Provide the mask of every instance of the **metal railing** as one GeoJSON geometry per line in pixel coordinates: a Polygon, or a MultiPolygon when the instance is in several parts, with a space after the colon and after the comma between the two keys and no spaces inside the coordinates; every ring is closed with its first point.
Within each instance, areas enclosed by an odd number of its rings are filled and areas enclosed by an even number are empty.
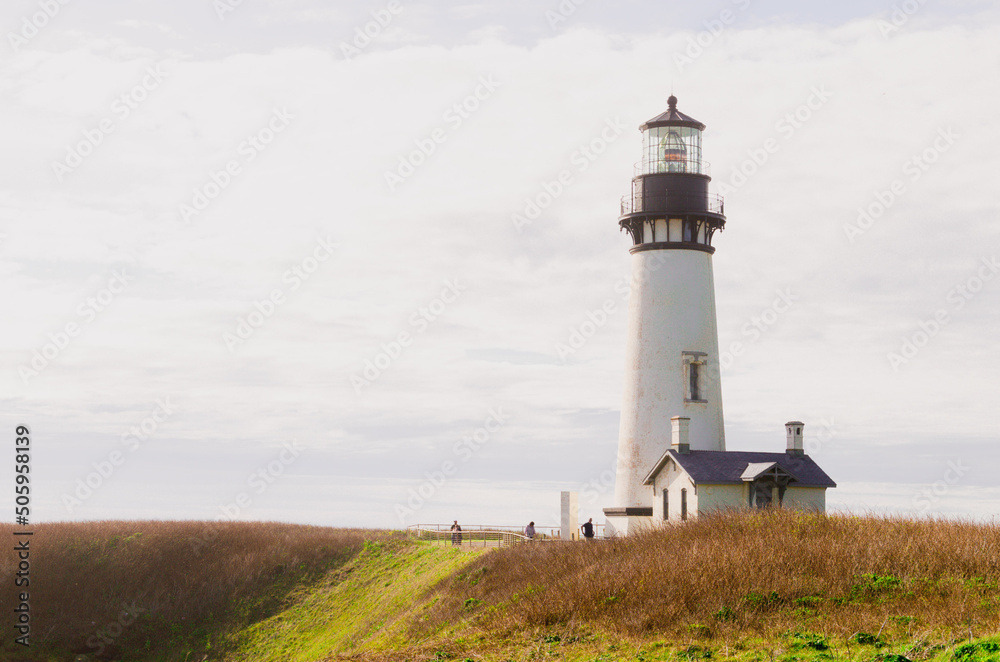
{"type": "Polygon", "coordinates": [[[709,162],[698,159],[673,159],[669,160],[660,158],[661,159],[644,159],[634,164],[634,176],[649,174],[678,173],[711,175],[711,166],[709,162]]]}
{"type": "MultiPolygon", "coordinates": [[[[561,541],[561,532],[559,527],[536,527],[535,538],[529,538],[524,535],[522,529],[514,527],[490,525],[462,525],[461,532],[451,531],[451,525],[441,524],[415,524],[407,527],[408,534],[418,540],[439,544],[469,547],[502,547],[529,542],[548,542],[561,541]]],[[[598,539],[603,538],[604,524],[595,524],[595,534],[598,539]]],[[[579,540],[583,538],[578,530],[573,540],[579,540]]]]}
{"type": "Polygon", "coordinates": [[[621,200],[621,215],[644,212],[675,212],[679,213],[704,211],[711,213],[724,215],[724,198],[716,194],[667,193],[659,195],[651,195],[633,194],[623,196],[621,200]]]}
{"type": "Polygon", "coordinates": [[[463,526],[461,531],[451,531],[449,527],[441,525],[414,525],[407,528],[410,535],[421,541],[441,544],[465,547],[505,547],[532,541],[520,532],[509,530],[478,527],[474,528],[463,526]]]}

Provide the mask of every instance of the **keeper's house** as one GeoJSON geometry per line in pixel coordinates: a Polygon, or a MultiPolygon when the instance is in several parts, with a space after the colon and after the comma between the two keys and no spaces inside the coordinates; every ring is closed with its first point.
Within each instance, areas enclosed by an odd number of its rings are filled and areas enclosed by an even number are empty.
{"type": "Polygon", "coordinates": [[[682,417],[673,417],[672,445],[655,464],[645,478],[644,484],[652,490],[652,521],[685,520],[690,515],[715,511],[779,506],[824,512],[826,489],[837,486],[824,471],[803,452],[803,423],[795,421],[786,424],[787,448],[785,453],[759,452],[690,450],[687,440],[688,421],[682,417]]]}

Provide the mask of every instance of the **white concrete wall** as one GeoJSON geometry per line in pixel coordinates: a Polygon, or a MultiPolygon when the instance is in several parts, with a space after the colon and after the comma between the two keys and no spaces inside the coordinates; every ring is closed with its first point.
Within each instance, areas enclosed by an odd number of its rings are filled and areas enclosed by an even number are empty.
{"type": "Polygon", "coordinates": [[[655,526],[657,521],[652,517],[643,517],[631,516],[629,517],[607,517],[605,521],[605,528],[604,533],[605,537],[625,536],[637,533],[646,530],[655,526]]]}
{"type": "Polygon", "coordinates": [[[561,491],[560,524],[560,536],[562,540],[574,540],[579,538],[580,533],[579,524],[579,506],[578,493],[574,491],[561,491]]]}
{"type": "Polygon", "coordinates": [[[786,508],[790,508],[802,510],[813,510],[821,512],[825,512],[825,498],[826,488],[808,487],[799,487],[789,486],[786,490],[782,502],[782,506],[786,508]]]}
{"type": "MultiPolygon", "coordinates": [[[[672,415],[690,417],[690,449],[695,450],[725,450],[719,367],[718,338],[711,253],[696,250],[669,249],[637,252],[632,255],[632,288],[629,305],[629,324],[614,506],[651,506],[651,490],[641,481],[670,444],[672,415]],[[685,402],[685,373],[682,354],[686,351],[705,352],[707,364],[703,369],[703,390],[707,403],[685,402]]],[[[694,511],[689,500],[689,513],[694,511]]]]}

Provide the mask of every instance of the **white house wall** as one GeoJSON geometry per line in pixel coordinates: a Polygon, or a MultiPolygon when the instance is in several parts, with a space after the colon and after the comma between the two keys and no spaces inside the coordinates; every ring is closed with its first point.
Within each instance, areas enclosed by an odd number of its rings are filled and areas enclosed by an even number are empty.
{"type": "Polygon", "coordinates": [[[699,485],[698,492],[699,514],[706,514],[726,510],[747,508],[747,489],[745,484],[736,485],[726,484],[707,485],[699,485]]]}
{"type": "Polygon", "coordinates": [[[821,512],[825,512],[825,498],[826,488],[820,487],[799,487],[789,486],[786,490],[782,502],[782,507],[804,510],[813,510],[821,512]]]}
{"type": "MultiPolygon", "coordinates": [[[[696,487],[687,474],[679,470],[673,462],[669,462],[655,478],[653,486],[647,486],[647,490],[652,488],[653,522],[664,522],[662,490],[667,489],[669,495],[670,521],[680,521],[681,490],[686,488],[688,497],[688,517],[693,518],[700,514],[708,514],[730,510],[748,510],[748,484],[701,484],[696,487]]],[[[784,508],[825,512],[825,487],[787,487],[782,502],[784,508]]]]}
{"type": "MultiPolygon", "coordinates": [[[[687,489],[687,506],[688,518],[697,516],[700,500],[694,484],[686,473],[678,470],[673,462],[669,462],[656,477],[654,484],[655,493],[652,497],[653,515],[653,522],[664,522],[663,511],[663,499],[662,495],[664,488],[669,492],[670,521],[681,521],[681,491],[687,489]]],[[[647,491],[651,488],[646,486],[647,491]]]]}

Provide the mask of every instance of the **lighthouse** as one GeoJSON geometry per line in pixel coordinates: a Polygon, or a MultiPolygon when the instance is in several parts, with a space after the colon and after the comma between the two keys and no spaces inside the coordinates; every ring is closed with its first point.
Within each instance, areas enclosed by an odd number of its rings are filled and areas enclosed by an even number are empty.
{"type": "Polygon", "coordinates": [[[619,226],[631,236],[631,289],[622,410],[620,423],[614,506],[604,510],[611,528],[623,534],[653,516],[648,486],[642,484],[648,472],[678,435],[688,450],[725,451],[725,445],[713,272],[714,236],[725,227],[723,198],[709,192],[709,165],[702,159],[702,140],[705,124],[677,110],[677,97],[670,96],[667,111],[641,125],[642,159],[636,164],[630,193],[622,199],[619,226]]]}
{"type": "Polygon", "coordinates": [[[723,199],[709,191],[709,166],[702,158],[703,123],[677,110],[677,97],[669,96],[667,111],[641,125],[642,159],[636,164],[629,194],[622,199],[619,226],[629,235],[632,273],[623,396],[619,433],[614,505],[605,509],[605,535],[626,535],[660,522],[682,520],[711,511],[751,508],[787,507],[825,511],[825,492],[836,485],[804,451],[802,421],[788,422],[786,452],[726,451],[713,272],[714,236],[726,226],[723,199]]]}

